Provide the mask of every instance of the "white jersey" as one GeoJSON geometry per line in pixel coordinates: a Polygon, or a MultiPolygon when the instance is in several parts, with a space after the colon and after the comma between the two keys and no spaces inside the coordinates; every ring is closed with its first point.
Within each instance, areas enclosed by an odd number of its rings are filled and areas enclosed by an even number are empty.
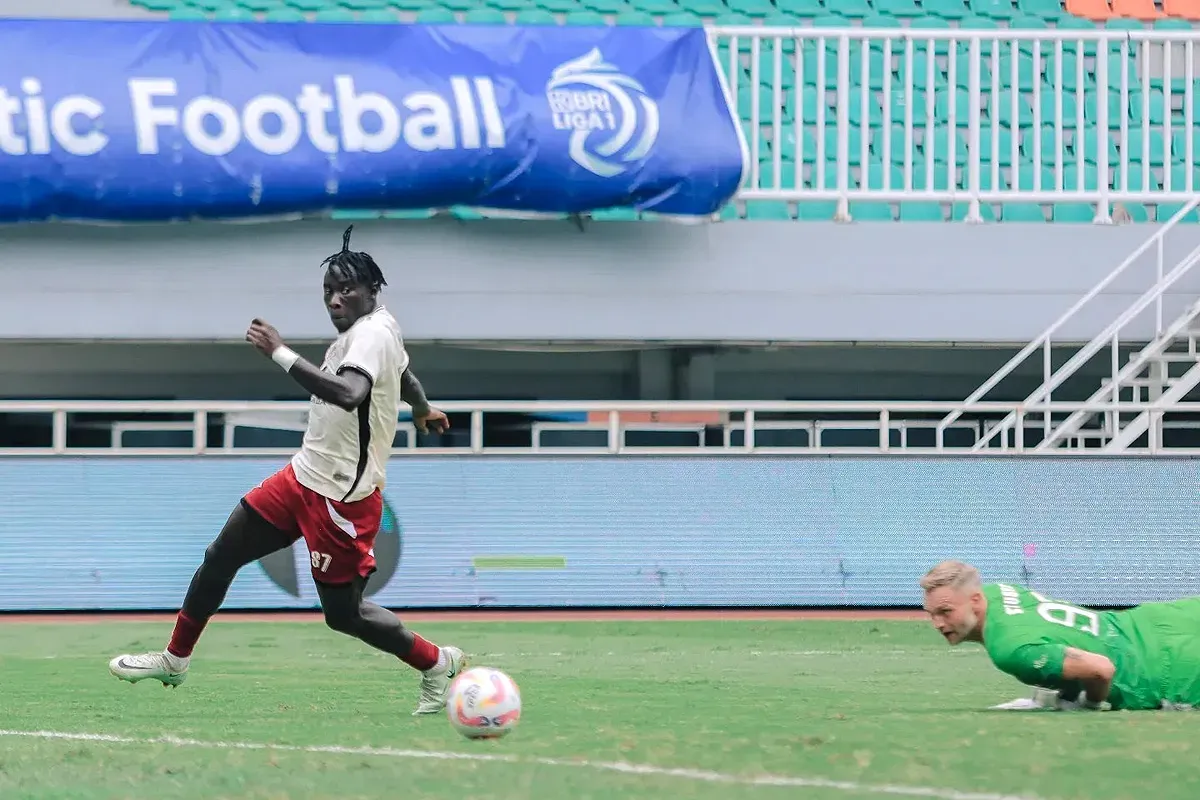
{"type": "Polygon", "coordinates": [[[337,337],[327,351],[320,369],[335,374],[344,369],[354,369],[371,377],[372,385],[366,400],[354,411],[347,411],[313,396],[310,403],[307,427],[301,449],[291,460],[299,484],[330,499],[346,502],[358,501],[385,487],[387,462],[393,443],[401,401],[401,376],[410,362],[397,321],[384,307],[379,306],[337,337]]]}

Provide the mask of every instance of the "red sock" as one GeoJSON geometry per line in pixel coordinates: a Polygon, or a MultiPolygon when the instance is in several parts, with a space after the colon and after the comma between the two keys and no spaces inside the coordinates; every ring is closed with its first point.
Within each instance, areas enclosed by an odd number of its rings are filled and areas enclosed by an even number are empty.
{"type": "Polygon", "coordinates": [[[181,658],[190,657],[196,643],[204,629],[207,621],[199,622],[193,620],[180,610],[168,645],[166,649],[171,654],[181,658]]]}
{"type": "Polygon", "coordinates": [[[425,671],[435,666],[439,656],[439,647],[419,636],[413,633],[414,642],[409,654],[400,657],[405,663],[421,671],[425,671]]]}

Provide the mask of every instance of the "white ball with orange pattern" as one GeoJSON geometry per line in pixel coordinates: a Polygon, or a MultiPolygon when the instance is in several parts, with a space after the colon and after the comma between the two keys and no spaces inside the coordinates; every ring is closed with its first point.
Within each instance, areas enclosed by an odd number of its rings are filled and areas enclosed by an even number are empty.
{"type": "Polygon", "coordinates": [[[474,667],[460,673],[454,680],[449,689],[446,707],[447,716],[453,728],[468,739],[489,739],[500,738],[510,732],[518,723],[521,713],[521,697],[516,683],[502,671],[487,667],[474,667]]]}

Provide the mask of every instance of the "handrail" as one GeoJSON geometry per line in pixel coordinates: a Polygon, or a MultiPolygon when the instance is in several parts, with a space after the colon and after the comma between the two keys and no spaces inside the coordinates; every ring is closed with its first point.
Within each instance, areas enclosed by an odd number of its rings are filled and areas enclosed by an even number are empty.
{"type": "MultiPolygon", "coordinates": [[[[634,400],[624,401],[511,401],[507,400],[441,401],[432,401],[437,408],[449,413],[478,411],[495,413],[580,412],[737,412],[824,413],[828,414],[893,412],[902,413],[932,413],[961,408],[973,413],[1005,413],[1015,410],[1024,412],[1092,410],[1100,411],[1109,408],[1108,403],[1081,401],[1055,401],[1051,403],[1027,403],[1023,401],[984,401],[965,403],[958,401],[695,401],[681,400],[659,401],[634,400]]],[[[182,413],[243,413],[283,411],[304,412],[310,408],[309,401],[300,401],[102,400],[40,400],[0,400],[0,413],[110,413],[123,412],[139,414],[182,413]]],[[[1121,402],[1121,410],[1131,410],[1157,408],[1153,402],[1121,402]]],[[[1200,402],[1175,404],[1171,406],[1182,411],[1200,411],[1200,402]]]]}
{"type": "MultiPolygon", "coordinates": [[[[1072,319],[1081,308],[1094,299],[1153,246],[1161,243],[1167,233],[1171,230],[1191,211],[1200,205],[1200,195],[1187,203],[1117,267],[1074,304],[1038,336],[1032,340],[965,399],[962,404],[964,408],[977,403],[985,394],[993,389],[1036,350],[1049,344],[1055,332],[1072,319]]],[[[1074,358],[1050,374],[1044,376],[1044,382],[1025,400],[1031,403],[1055,388],[1072,373],[1067,373],[1045,392],[1041,389],[1070,364],[1071,372],[1099,349],[1113,330],[1118,330],[1139,313],[1154,299],[1153,292],[1160,287],[1157,283],[1122,313],[1117,322],[1109,326],[1104,335],[1097,335],[1085,348],[1095,346],[1083,360],[1074,358]],[[1148,295],[1152,295],[1143,305],[1142,301],[1148,295]]],[[[961,416],[963,410],[956,410],[947,415],[938,427],[939,433],[961,416]]]]}
{"type": "MultiPolygon", "coordinates": [[[[438,402],[449,415],[469,414],[469,421],[459,420],[449,439],[418,440],[410,421],[399,419],[407,443],[392,449],[394,455],[556,454],[652,454],[656,455],[902,453],[929,455],[972,455],[971,446],[1001,415],[1015,415],[1019,421],[1032,414],[1068,415],[1082,409],[1099,412],[1116,410],[1112,402],[978,402],[965,409],[978,417],[960,422],[954,429],[967,438],[949,446],[932,436],[942,414],[962,403],[907,401],[747,401],[495,401],[438,402]],[[527,414],[529,445],[488,445],[487,414],[504,414],[507,427],[513,414],[527,414]],[[695,437],[695,444],[646,443],[645,436],[657,433],[695,437]],[[770,441],[768,434],[791,430],[795,436],[770,441]],[[724,429],[718,444],[712,438],[713,429],[724,429]],[[579,439],[603,432],[593,444],[579,439]],[[874,430],[874,444],[860,435],[874,430]],[[544,444],[543,436],[559,436],[544,444]]],[[[50,416],[51,437],[47,445],[0,448],[0,457],[61,456],[282,456],[294,452],[295,446],[246,446],[233,443],[236,429],[301,431],[309,404],[304,401],[163,401],[0,400],[0,413],[50,416]],[[113,435],[107,447],[68,445],[70,425],[81,431],[107,426],[113,435]],[[155,445],[125,446],[125,434],[159,435],[165,432],[183,435],[177,443],[161,437],[155,445]],[[180,420],[165,423],[147,415],[179,414],[180,420]],[[223,444],[208,444],[219,428],[224,427],[223,444]],[[105,415],[97,424],[71,415],[105,415]]],[[[1040,453],[1019,436],[1011,449],[1006,440],[986,454],[1097,455],[1083,446],[1040,453]]],[[[1198,455],[1200,451],[1172,445],[1152,451],[1155,456],[1198,455]]],[[[1121,403],[1120,411],[1162,411],[1157,402],[1121,403]]],[[[1200,415],[1200,402],[1172,404],[1170,411],[1200,415]]],[[[1164,427],[1200,430],[1200,421],[1172,420],[1164,427]]],[[[1075,437],[1081,443],[1092,434],[1084,432],[1075,437]]]]}

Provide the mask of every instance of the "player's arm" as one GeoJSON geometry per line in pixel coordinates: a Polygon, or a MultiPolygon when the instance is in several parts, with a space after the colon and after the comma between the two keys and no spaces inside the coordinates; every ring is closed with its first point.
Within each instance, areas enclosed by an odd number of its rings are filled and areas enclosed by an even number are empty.
{"type": "Polygon", "coordinates": [[[1106,701],[1115,675],[1115,666],[1112,661],[1103,655],[1069,647],[1064,648],[1062,667],[1062,675],[1064,679],[1078,681],[1084,688],[1088,705],[1097,706],[1106,701]]]}
{"type": "Polygon", "coordinates": [[[401,374],[400,382],[401,390],[401,399],[411,406],[414,423],[422,433],[427,433],[430,428],[439,434],[450,428],[450,423],[445,413],[431,406],[419,381],[410,368],[406,367],[401,374]]]}
{"type": "MultiPolygon", "coordinates": [[[[367,367],[356,363],[343,363],[336,374],[327,373],[285,346],[276,328],[256,318],[248,330],[246,338],[260,351],[274,360],[301,386],[311,394],[348,412],[355,409],[368,397],[373,381],[367,367]]],[[[363,359],[364,363],[370,364],[369,359],[363,359]]]]}

